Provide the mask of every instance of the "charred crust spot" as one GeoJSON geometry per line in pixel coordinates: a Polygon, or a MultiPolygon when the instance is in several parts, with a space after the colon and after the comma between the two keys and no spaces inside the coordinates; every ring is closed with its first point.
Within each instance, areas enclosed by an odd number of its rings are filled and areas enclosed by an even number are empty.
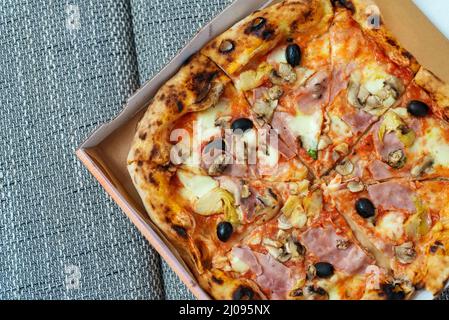
{"type": "Polygon", "coordinates": [[[265,40],[271,40],[273,37],[274,39],[275,31],[272,29],[267,29],[262,32],[262,39],[265,40]]]}
{"type": "Polygon", "coordinates": [[[183,112],[184,108],[184,106],[183,102],[178,100],[176,103],[177,109],[179,113],[183,112]]]}
{"type": "Polygon", "coordinates": [[[223,279],[217,278],[216,276],[212,276],[212,281],[217,284],[220,285],[222,285],[224,283],[223,279]]]}
{"type": "Polygon", "coordinates": [[[182,64],[182,66],[186,66],[187,65],[191,62],[193,58],[196,54],[195,52],[194,54],[190,55],[182,64]]]}
{"type": "Polygon", "coordinates": [[[217,72],[200,72],[195,75],[192,79],[191,83],[189,85],[189,89],[193,92],[194,92],[197,98],[196,99],[196,103],[202,102],[205,98],[206,99],[212,87],[212,82],[217,75],[217,72]]]}
{"type": "Polygon", "coordinates": [[[160,97],[160,100],[163,101],[164,101],[166,97],[165,93],[162,93],[160,97]]]}
{"type": "Polygon", "coordinates": [[[155,144],[150,152],[150,159],[154,159],[155,158],[158,156],[159,156],[160,152],[159,145],[155,144]]]}
{"type": "Polygon", "coordinates": [[[188,238],[188,234],[186,229],[184,227],[177,225],[173,225],[172,228],[177,234],[179,236],[182,238],[186,239],[188,238]]]}
{"type": "Polygon", "coordinates": [[[139,139],[144,140],[145,140],[147,136],[147,132],[141,132],[139,135],[139,139]]]}
{"type": "Polygon", "coordinates": [[[387,39],[387,43],[391,45],[392,46],[397,48],[398,46],[397,42],[393,39],[389,37],[387,39]]]}
{"type": "Polygon", "coordinates": [[[254,297],[254,293],[253,289],[247,286],[241,285],[235,290],[232,296],[232,299],[235,300],[252,300],[254,297]]]}
{"type": "Polygon", "coordinates": [[[403,50],[402,53],[403,56],[408,59],[412,59],[414,58],[412,54],[408,51],[407,50],[403,50]]]}
{"type": "Polygon", "coordinates": [[[138,167],[142,167],[143,166],[143,162],[142,161],[138,161],[137,164],[138,167]]]}
{"type": "Polygon", "coordinates": [[[354,14],[356,11],[354,4],[349,0],[332,0],[332,3],[334,7],[339,8],[344,8],[349,10],[354,14]]]}
{"type": "Polygon", "coordinates": [[[149,182],[153,185],[157,187],[159,186],[159,183],[158,182],[154,177],[152,173],[149,173],[148,176],[148,182],[149,182]]]}

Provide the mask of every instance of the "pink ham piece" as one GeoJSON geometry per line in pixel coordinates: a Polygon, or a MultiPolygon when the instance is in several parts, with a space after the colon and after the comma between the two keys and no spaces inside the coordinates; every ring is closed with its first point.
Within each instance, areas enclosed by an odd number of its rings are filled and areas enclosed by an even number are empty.
{"type": "Polygon", "coordinates": [[[411,213],[416,213],[416,208],[413,199],[414,193],[409,187],[399,183],[395,182],[386,182],[370,186],[367,188],[369,196],[373,203],[377,207],[381,207],[385,210],[405,210],[411,213]]]}
{"type": "Polygon", "coordinates": [[[394,177],[393,173],[391,172],[391,168],[385,163],[381,161],[377,160],[375,160],[369,164],[368,168],[374,180],[383,180],[388,179],[394,177]]]}
{"type": "Polygon", "coordinates": [[[375,117],[366,112],[362,110],[358,110],[357,112],[349,114],[345,114],[342,118],[351,128],[352,132],[355,134],[361,133],[365,131],[375,120],[375,117]]]}
{"type": "Polygon", "coordinates": [[[255,274],[256,278],[256,281],[262,288],[270,290],[273,299],[285,299],[288,291],[291,290],[294,284],[294,278],[292,275],[291,270],[276,260],[270,254],[263,254],[251,251],[248,247],[233,247],[231,254],[239,259],[248,266],[251,272],[255,274]]]}
{"type": "Polygon", "coordinates": [[[287,120],[290,115],[286,113],[280,112],[275,112],[272,120],[271,125],[273,129],[277,130],[279,136],[278,149],[281,154],[287,159],[291,159],[298,154],[298,145],[297,140],[294,134],[289,129],[287,124],[287,120]]]}
{"type": "Polygon", "coordinates": [[[360,274],[365,272],[366,267],[372,263],[371,259],[368,256],[360,247],[354,244],[350,245],[347,249],[342,250],[337,248],[337,240],[344,240],[344,238],[338,236],[335,231],[331,226],[327,226],[324,228],[312,228],[306,231],[301,237],[302,243],[307,249],[309,251],[321,260],[319,261],[331,263],[335,268],[348,274],[360,274]]]}
{"type": "Polygon", "coordinates": [[[296,101],[296,106],[298,110],[305,114],[311,114],[315,113],[317,109],[321,109],[323,103],[328,102],[329,92],[329,72],[326,70],[321,70],[313,75],[307,82],[306,85],[295,93],[299,96],[296,101]]]}

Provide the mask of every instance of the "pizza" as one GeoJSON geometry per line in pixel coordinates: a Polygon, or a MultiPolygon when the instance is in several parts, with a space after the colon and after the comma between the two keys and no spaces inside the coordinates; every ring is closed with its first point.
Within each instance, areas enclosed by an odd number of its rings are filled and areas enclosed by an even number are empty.
{"type": "Polygon", "coordinates": [[[151,219],[178,253],[204,290],[214,299],[276,299],[311,300],[410,299],[423,290],[438,295],[449,277],[449,196],[445,191],[449,183],[449,86],[420,65],[414,57],[399,44],[383,23],[377,7],[369,0],[285,0],[253,13],[210,42],[185,62],[177,73],[159,89],[138,125],[127,160],[129,173],[151,219]]]}

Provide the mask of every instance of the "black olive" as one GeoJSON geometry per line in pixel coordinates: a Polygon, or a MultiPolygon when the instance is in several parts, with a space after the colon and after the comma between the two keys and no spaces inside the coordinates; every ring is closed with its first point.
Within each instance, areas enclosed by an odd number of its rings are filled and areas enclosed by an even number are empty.
{"type": "Polygon", "coordinates": [[[334,273],[334,268],[332,264],[325,262],[318,262],[320,263],[316,263],[314,266],[316,270],[316,276],[318,276],[320,278],[326,278],[331,277],[334,273]]]}
{"type": "Polygon", "coordinates": [[[233,300],[249,300],[253,299],[254,295],[254,293],[252,289],[246,286],[239,286],[235,291],[233,294],[233,300]]]}
{"type": "Polygon", "coordinates": [[[251,25],[251,31],[253,32],[261,29],[265,25],[267,20],[265,18],[261,17],[258,17],[254,19],[251,25]]]}
{"type": "Polygon", "coordinates": [[[244,132],[253,128],[253,122],[249,119],[245,118],[241,118],[236,120],[232,123],[231,128],[234,131],[240,130],[243,132],[244,132]]]}
{"type": "Polygon", "coordinates": [[[416,117],[424,117],[428,115],[430,111],[430,110],[429,106],[425,103],[421,101],[413,100],[414,101],[410,101],[407,107],[408,112],[412,115],[416,117]]]}
{"type": "Polygon", "coordinates": [[[226,151],[226,144],[224,140],[222,139],[215,139],[207,145],[205,147],[203,151],[203,153],[208,153],[214,150],[225,151],[226,151]]]}
{"type": "Polygon", "coordinates": [[[369,218],[374,216],[375,214],[375,207],[372,202],[368,199],[364,198],[361,198],[356,201],[355,206],[357,213],[364,218],[369,218]]]}
{"type": "Polygon", "coordinates": [[[388,300],[404,300],[405,298],[405,294],[403,290],[399,287],[391,284],[389,283],[385,283],[387,284],[382,284],[381,288],[388,300]]]}
{"type": "Polygon", "coordinates": [[[233,232],[233,227],[231,223],[227,222],[220,222],[217,226],[217,236],[220,241],[225,242],[229,240],[233,232]]]}
{"type": "Polygon", "coordinates": [[[302,56],[300,47],[296,44],[291,44],[287,46],[286,53],[286,57],[287,61],[291,66],[295,67],[299,65],[300,65],[302,56]]]}

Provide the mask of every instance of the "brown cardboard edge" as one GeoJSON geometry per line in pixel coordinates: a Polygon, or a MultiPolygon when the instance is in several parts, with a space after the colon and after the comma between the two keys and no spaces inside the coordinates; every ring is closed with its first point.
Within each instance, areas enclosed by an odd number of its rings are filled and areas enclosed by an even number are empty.
{"type": "Polygon", "coordinates": [[[78,149],[75,154],[88,170],[102,186],[111,197],[119,206],[124,211],[126,215],[153,247],[156,250],[194,295],[198,300],[211,300],[210,296],[202,289],[195,278],[185,268],[178,260],[165,243],[159,236],[128,204],[126,200],[122,198],[119,191],[108,181],[108,177],[101,171],[96,163],[92,159],[85,149],[78,149]]]}

